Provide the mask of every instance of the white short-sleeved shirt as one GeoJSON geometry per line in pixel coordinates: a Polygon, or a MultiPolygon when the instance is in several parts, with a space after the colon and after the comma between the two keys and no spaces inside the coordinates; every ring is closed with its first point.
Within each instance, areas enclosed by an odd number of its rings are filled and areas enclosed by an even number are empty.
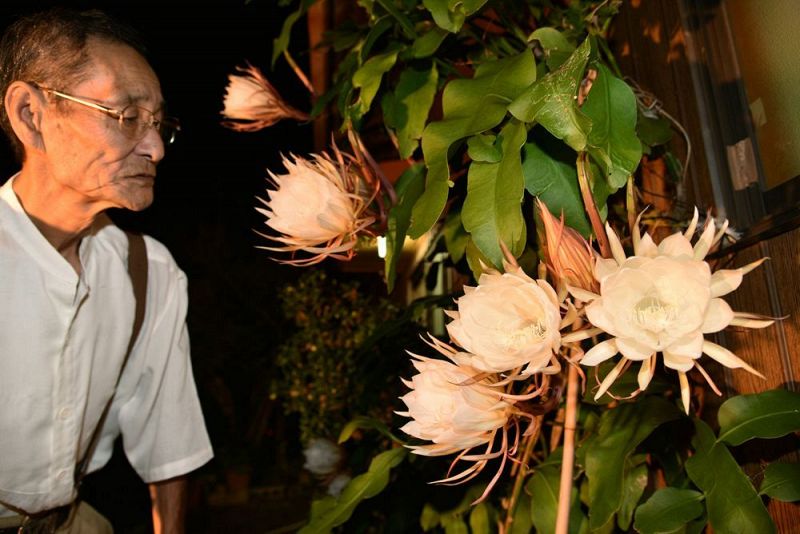
{"type": "MultiPolygon", "coordinates": [[[[112,224],[96,224],[80,244],[81,275],[51,246],[26,215],[12,189],[13,178],[0,188],[0,516],[11,515],[13,510],[31,513],[70,503],[74,498],[73,478],[76,462],[82,458],[103,410],[113,391],[131,335],[135,304],[127,266],[128,244],[126,234],[112,224]]],[[[99,469],[110,459],[114,438],[122,432],[125,452],[132,466],[146,483],[182,475],[206,463],[213,456],[192,374],[186,325],[187,297],[186,278],[162,243],[146,236],[148,263],[147,305],[141,332],[127,363],[88,471],[99,469]]]]}

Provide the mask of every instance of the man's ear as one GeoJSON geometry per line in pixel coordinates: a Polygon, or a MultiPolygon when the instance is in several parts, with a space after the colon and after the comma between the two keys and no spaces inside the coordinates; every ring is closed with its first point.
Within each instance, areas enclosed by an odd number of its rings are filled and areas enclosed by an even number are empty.
{"type": "Polygon", "coordinates": [[[20,81],[14,81],[9,86],[5,94],[4,105],[12,128],[16,135],[26,148],[37,150],[44,150],[44,143],[41,133],[42,114],[47,103],[43,93],[36,87],[28,83],[20,81]]]}

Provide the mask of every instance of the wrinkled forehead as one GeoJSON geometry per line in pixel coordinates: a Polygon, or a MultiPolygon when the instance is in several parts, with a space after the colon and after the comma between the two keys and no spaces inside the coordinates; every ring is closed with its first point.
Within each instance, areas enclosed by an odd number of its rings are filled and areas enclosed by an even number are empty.
{"type": "Polygon", "coordinates": [[[163,97],[157,76],[145,58],[134,49],[127,45],[96,38],[90,38],[87,43],[89,62],[86,67],[86,73],[82,80],[73,90],[116,105],[136,104],[154,110],[163,106],[163,97]]]}

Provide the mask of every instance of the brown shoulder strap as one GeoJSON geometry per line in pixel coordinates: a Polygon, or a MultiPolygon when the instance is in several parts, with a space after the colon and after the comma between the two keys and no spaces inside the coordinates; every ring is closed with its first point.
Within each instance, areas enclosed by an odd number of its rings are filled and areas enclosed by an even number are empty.
{"type": "MultiPolygon", "coordinates": [[[[123,372],[141,329],[145,315],[148,272],[148,262],[145,242],[142,234],[125,231],[128,241],[128,272],[131,280],[135,302],[135,314],[131,336],[114,389],[115,393],[120,382],[123,372]]],[[[86,473],[90,461],[100,437],[101,431],[113,401],[113,394],[107,403],[89,442],[85,455],[76,465],[74,478],[76,487],[79,487],[82,480],[86,473]]]]}

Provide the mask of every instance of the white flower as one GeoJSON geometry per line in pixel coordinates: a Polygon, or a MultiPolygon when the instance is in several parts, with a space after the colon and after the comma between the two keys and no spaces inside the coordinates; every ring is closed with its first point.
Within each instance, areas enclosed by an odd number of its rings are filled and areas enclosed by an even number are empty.
{"type": "Polygon", "coordinates": [[[332,479],[328,486],[327,493],[334,497],[339,497],[339,496],[343,490],[351,480],[351,476],[347,474],[343,473],[339,473],[332,479]]]}
{"type": "Polygon", "coordinates": [[[258,69],[249,64],[245,67],[236,67],[243,75],[232,74],[227,77],[229,81],[223,101],[224,108],[221,115],[230,120],[222,122],[224,126],[239,131],[256,131],[272,125],[285,118],[292,118],[298,120],[308,120],[308,115],[288,105],[258,69]]]}
{"type": "Polygon", "coordinates": [[[747,327],[765,327],[773,322],[735,311],[720,297],[738,288],[744,274],[758,266],[761,261],[733,270],[720,270],[714,273],[704,259],[709,250],[723,236],[724,227],[715,235],[715,225],[708,223],[696,244],[692,246],[690,239],[696,228],[697,211],[685,234],[677,233],[665,238],[657,247],[649,235],[639,236],[638,225],[633,234],[634,256],[626,258],[618,237],[608,225],[607,230],[614,259],[598,259],[595,266],[595,275],[600,284],[600,295],[579,288],[569,287],[573,296],[588,303],[585,313],[591,324],[614,337],[591,348],[580,361],[583,365],[594,366],[620,353],[624,357],[602,382],[595,399],[603,395],[626,365],[632,361],[641,362],[638,380],[640,390],[644,390],[652,379],[656,365],[656,354],[662,352],[665,366],[679,372],[683,403],[688,414],[689,407],[689,389],[686,372],[695,367],[713,384],[697,361],[703,353],[730,368],[742,368],[761,377],[758,372],[728,350],[705,339],[703,334],[717,332],[732,324],[747,327]]]}
{"type": "Polygon", "coordinates": [[[326,476],[335,472],[342,458],[342,454],[340,448],[328,439],[320,438],[312,438],[303,451],[306,460],[303,467],[312,473],[318,476],[326,476]]]}
{"type": "Polygon", "coordinates": [[[479,371],[468,367],[459,366],[447,361],[433,359],[412,355],[416,359],[412,362],[419,373],[403,383],[413,390],[401,397],[408,410],[397,414],[413,418],[401,429],[408,434],[434,443],[428,445],[410,446],[414,453],[429,456],[446,455],[491,442],[499,429],[504,428],[512,411],[513,404],[502,399],[496,390],[489,386],[487,380],[473,380],[479,371]]]}
{"type": "Polygon", "coordinates": [[[328,257],[345,260],[352,257],[359,232],[374,222],[374,218],[364,214],[376,192],[367,196],[365,184],[334,146],[337,162],[330,158],[327,154],[313,155],[311,161],[292,155],[294,161],[284,157],[283,163],[288,173],[280,175],[269,172],[276,189],[268,191],[269,201],[260,200],[266,208],[255,208],[268,219],[265,224],[284,235],[276,237],[264,236],[286,245],[282,247],[260,247],[268,250],[294,252],[303,251],[313,255],[309,258],[294,258],[283,262],[303,266],[317,263],[328,257]]]}
{"type": "Polygon", "coordinates": [[[546,281],[530,279],[518,265],[506,263],[506,272],[502,274],[493,270],[488,270],[481,274],[478,287],[465,287],[465,295],[457,300],[458,311],[445,312],[454,319],[446,327],[452,340],[471,354],[468,364],[479,370],[492,373],[510,371],[521,367],[521,375],[528,375],[539,372],[557,372],[560,367],[556,362],[553,366],[547,367],[562,343],[559,330],[561,319],[556,293],[546,281]]]}

